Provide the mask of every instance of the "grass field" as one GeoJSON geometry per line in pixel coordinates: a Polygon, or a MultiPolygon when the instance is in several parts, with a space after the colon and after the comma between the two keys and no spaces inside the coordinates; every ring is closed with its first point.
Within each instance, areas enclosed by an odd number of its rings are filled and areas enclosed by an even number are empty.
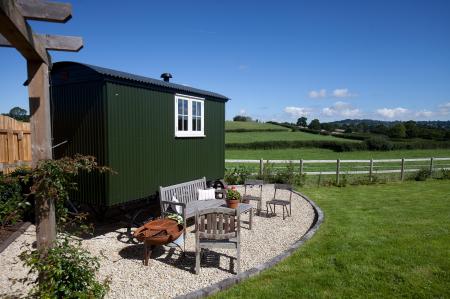
{"type": "Polygon", "coordinates": [[[306,194],[318,204],[324,212],[325,220],[316,235],[288,259],[268,271],[215,296],[215,298],[401,298],[450,298],[450,252],[448,246],[450,242],[450,206],[449,202],[450,186],[449,181],[434,181],[395,183],[384,185],[301,189],[306,194]]]}
{"type": "Polygon", "coordinates": [[[266,123],[246,122],[242,122],[226,121],[225,124],[225,130],[241,130],[239,129],[246,130],[259,130],[263,131],[266,130],[270,130],[289,131],[290,129],[280,126],[272,124],[266,123]]]}
{"type": "Polygon", "coordinates": [[[300,140],[304,141],[315,140],[333,141],[344,142],[361,142],[357,140],[352,140],[339,138],[332,136],[314,134],[302,132],[291,132],[285,131],[287,132],[227,132],[225,137],[226,143],[246,143],[262,141],[293,141],[300,140]]]}
{"type": "Polygon", "coordinates": [[[381,151],[365,151],[343,152],[335,152],[331,150],[310,148],[303,148],[299,149],[285,149],[263,150],[226,150],[226,159],[260,159],[260,158],[272,160],[307,159],[320,159],[324,160],[329,159],[365,159],[404,158],[446,157],[450,157],[450,149],[418,150],[381,151]]]}

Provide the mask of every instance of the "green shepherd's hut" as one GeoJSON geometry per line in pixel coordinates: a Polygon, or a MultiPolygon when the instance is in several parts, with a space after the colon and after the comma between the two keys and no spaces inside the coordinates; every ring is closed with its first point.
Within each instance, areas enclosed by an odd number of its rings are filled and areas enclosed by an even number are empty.
{"type": "Polygon", "coordinates": [[[79,191],[73,195],[77,201],[106,208],[149,197],[157,193],[159,186],[165,186],[204,177],[208,180],[215,180],[224,177],[225,141],[225,104],[229,98],[219,94],[168,82],[172,76],[167,73],[161,75],[161,80],[149,78],[86,64],[71,62],[59,62],[54,64],[51,73],[51,104],[54,157],[72,156],[77,153],[95,156],[101,165],[108,165],[118,174],[91,175],[87,174],[80,177],[79,191]]]}

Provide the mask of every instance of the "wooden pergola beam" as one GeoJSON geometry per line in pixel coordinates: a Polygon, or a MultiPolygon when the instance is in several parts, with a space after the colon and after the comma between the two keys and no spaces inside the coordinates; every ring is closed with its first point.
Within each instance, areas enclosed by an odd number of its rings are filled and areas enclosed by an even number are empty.
{"type": "Polygon", "coordinates": [[[0,47],[13,47],[5,37],[1,34],[0,35],[0,47]]]}
{"type": "Polygon", "coordinates": [[[72,8],[71,4],[67,3],[57,3],[38,0],[16,0],[16,4],[22,15],[25,19],[42,21],[64,23],[71,19],[72,15],[72,8]]]}
{"type": "Polygon", "coordinates": [[[13,0],[0,0],[0,32],[10,43],[14,47],[28,60],[33,61],[41,61],[50,66],[51,64],[51,60],[46,50],[41,43],[35,40],[32,29],[28,24],[15,4],[13,0]]]}
{"type": "Polygon", "coordinates": [[[41,42],[47,50],[60,51],[79,52],[83,47],[83,40],[81,37],[73,36],[46,35],[45,35],[37,35],[41,42]]]}
{"type": "MultiPolygon", "coordinates": [[[[47,35],[42,35],[34,34],[33,37],[34,40],[38,40],[43,45],[46,50],[60,51],[79,52],[83,47],[83,41],[81,37],[71,36],[47,35]]],[[[9,41],[0,34],[0,47],[14,47],[9,41]]]]}

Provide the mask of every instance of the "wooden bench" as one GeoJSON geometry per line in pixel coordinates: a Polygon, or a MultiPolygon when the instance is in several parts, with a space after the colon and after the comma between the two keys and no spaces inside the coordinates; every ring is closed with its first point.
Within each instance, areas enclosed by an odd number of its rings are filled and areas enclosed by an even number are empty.
{"type": "Polygon", "coordinates": [[[198,200],[198,189],[207,189],[206,177],[200,179],[182,183],[165,187],[160,187],[160,197],[161,215],[163,216],[167,214],[170,206],[182,206],[181,214],[183,218],[184,234],[184,242],[186,237],[186,225],[187,219],[194,217],[197,210],[203,210],[203,209],[219,207],[224,204],[224,200],[226,197],[226,190],[216,190],[215,195],[215,199],[207,200],[198,200]],[[174,202],[172,199],[174,195],[179,202],[174,202]]]}

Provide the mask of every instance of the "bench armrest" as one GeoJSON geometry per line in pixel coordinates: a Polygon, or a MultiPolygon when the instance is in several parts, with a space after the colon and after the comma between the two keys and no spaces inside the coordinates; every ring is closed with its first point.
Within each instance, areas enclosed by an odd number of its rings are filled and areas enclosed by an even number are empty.
{"type": "Polygon", "coordinates": [[[161,206],[165,208],[164,209],[161,213],[163,215],[167,214],[167,206],[173,205],[176,206],[181,206],[182,210],[182,214],[184,219],[185,217],[185,213],[186,205],[185,203],[170,201],[161,201],[161,206]]]}

